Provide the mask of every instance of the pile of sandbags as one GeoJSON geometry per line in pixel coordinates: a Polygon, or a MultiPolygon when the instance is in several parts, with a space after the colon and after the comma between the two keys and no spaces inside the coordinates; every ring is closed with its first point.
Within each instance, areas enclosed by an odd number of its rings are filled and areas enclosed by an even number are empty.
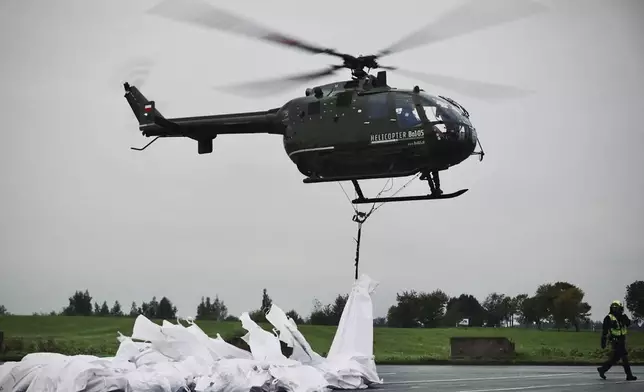
{"type": "Polygon", "coordinates": [[[193,322],[173,324],[164,320],[161,326],[140,315],[136,318],[131,338],[119,335],[120,346],[114,357],[106,358],[84,355],[69,356],[53,353],[36,353],[27,355],[19,362],[10,362],[0,365],[0,392],[110,392],[114,391],[135,392],[169,392],[188,391],[211,392],[285,391],[302,392],[325,391],[331,389],[363,389],[382,382],[377,373],[373,355],[373,311],[371,295],[378,283],[363,274],[353,286],[327,357],[323,357],[314,352],[293,321],[278,306],[273,305],[265,317],[274,327],[274,333],[268,332],[257,325],[245,311],[239,319],[247,333],[242,339],[250,346],[250,352],[238,348],[224,341],[219,334],[214,338],[209,337],[193,322]],[[280,340],[293,350],[288,358],[281,352],[280,340]]]}

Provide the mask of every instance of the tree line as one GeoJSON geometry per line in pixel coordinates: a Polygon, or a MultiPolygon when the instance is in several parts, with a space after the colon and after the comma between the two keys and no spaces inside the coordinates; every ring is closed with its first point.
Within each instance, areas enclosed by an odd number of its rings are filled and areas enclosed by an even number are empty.
{"type": "MultiPolygon", "coordinates": [[[[511,327],[516,326],[581,330],[592,327],[593,322],[590,317],[591,307],[584,299],[585,293],[581,288],[568,282],[556,282],[540,284],[532,296],[526,293],[512,296],[497,292],[489,293],[481,303],[475,296],[465,293],[452,297],[439,289],[429,292],[404,291],[396,295],[396,303],[389,308],[386,316],[374,319],[374,325],[403,328],[431,328],[464,325],[476,327],[511,327]]],[[[141,314],[151,319],[176,319],[177,309],[169,298],[164,296],[159,300],[155,297],[139,305],[132,301],[129,311],[125,311],[117,300],[110,307],[106,300],[100,305],[90,294],[88,290],[77,290],[68,300],[68,305],[58,312],[54,311],[49,315],[120,317],[136,317],[141,314]]],[[[339,294],[332,303],[324,305],[316,299],[312,311],[307,317],[303,317],[292,309],[286,313],[298,324],[327,325],[337,325],[348,299],[348,294],[339,294]]],[[[202,297],[196,308],[196,320],[237,321],[237,317],[229,314],[226,304],[218,295],[214,297],[202,297]]],[[[626,287],[624,302],[636,323],[644,321],[644,281],[635,281],[626,287]]],[[[248,313],[255,322],[266,322],[265,313],[273,303],[264,287],[260,307],[248,313]]],[[[0,304],[0,315],[8,314],[7,309],[0,304]]],[[[605,311],[601,310],[600,320],[605,311]]]]}

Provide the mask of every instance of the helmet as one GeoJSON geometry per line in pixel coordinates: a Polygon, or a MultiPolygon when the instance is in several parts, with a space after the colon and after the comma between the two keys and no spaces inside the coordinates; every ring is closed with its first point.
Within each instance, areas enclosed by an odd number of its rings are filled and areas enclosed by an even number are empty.
{"type": "Polygon", "coordinates": [[[622,301],[616,300],[611,303],[610,308],[611,313],[619,313],[623,312],[623,306],[621,302],[622,301]]]}

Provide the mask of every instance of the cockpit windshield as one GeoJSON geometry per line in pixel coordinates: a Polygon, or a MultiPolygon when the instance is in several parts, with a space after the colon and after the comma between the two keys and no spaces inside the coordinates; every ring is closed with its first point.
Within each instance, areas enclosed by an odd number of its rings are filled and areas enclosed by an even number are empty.
{"type": "Polygon", "coordinates": [[[424,110],[425,114],[429,121],[442,121],[456,123],[460,123],[471,127],[471,123],[463,110],[459,107],[451,103],[443,98],[431,95],[424,92],[420,92],[421,103],[424,110]]]}

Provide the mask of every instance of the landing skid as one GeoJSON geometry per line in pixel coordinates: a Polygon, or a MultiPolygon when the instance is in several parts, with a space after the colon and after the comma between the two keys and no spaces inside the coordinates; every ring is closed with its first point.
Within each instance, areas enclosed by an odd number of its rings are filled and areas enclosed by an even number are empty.
{"type": "Polygon", "coordinates": [[[410,201],[429,200],[449,199],[457,197],[468,191],[468,189],[464,189],[451,193],[444,194],[440,187],[440,183],[438,171],[435,171],[430,173],[423,173],[420,179],[428,182],[431,192],[430,194],[424,195],[389,197],[366,198],[357,180],[351,180],[356,192],[358,196],[356,199],[352,200],[352,204],[381,203],[410,201]]]}
{"type": "Polygon", "coordinates": [[[443,194],[432,194],[411,196],[391,197],[363,198],[359,197],[351,201],[354,204],[381,203],[392,202],[415,201],[424,200],[428,200],[449,199],[457,197],[463,194],[469,190],[467,189],[462,189],[453,193],[443,194]]]}

